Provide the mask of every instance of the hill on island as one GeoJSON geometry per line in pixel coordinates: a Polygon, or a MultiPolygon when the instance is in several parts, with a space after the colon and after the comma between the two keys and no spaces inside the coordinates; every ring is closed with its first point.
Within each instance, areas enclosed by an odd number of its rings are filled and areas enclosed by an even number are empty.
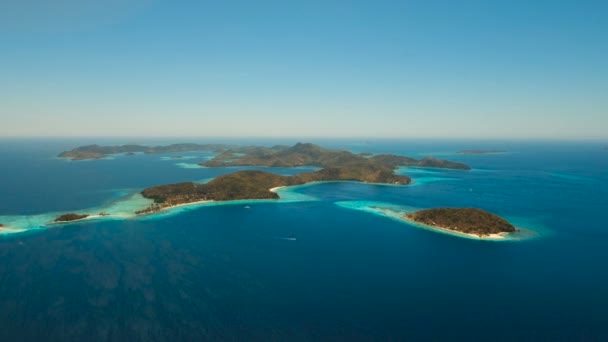
{"type": "Polygon", "coordinates": [[[398,166],[427,166],[468,170],[468,165],[431,158],[417,160],[412,158],[387,154],[374,156],[366,156],[342,150],[332,150],[308,143],[298,143],[293,146],[254,147],[232,148],[219,153],[214,159],[200,164],[209,167],[250,166],[286,167],[315,166],[324,168],[314,172],[303,173],[291,176],[283,176],[261,171],[240,171],[218,177],[204,185],[190,182],[157,186],[141,191],[144,197],[154,199],[155,205],[140,212],[151,212],[175,205],[205,200],[221,201],[251,199],[275,199],[279,196],[268,189],[275,187],[297,185],[318,181],[355,181],[362,182],[405,185],[411,182],[410,177],[394,174],[398,166]]]}
{"type": "Polygon", "coordinates": [[[360,164],[374,164],[378,167],[383,166],[393,169],[399,166],[433,167],[466,170],[470,169],[467,165],[440,159],[430,158],[416,159],[408,157],[389,154],[372,155],[368,153],[360,154],[354,154],[348,151],[328,149],[311,143],[298,143],[292,146],[277,145],[272,147],[256,146],[240,146],[220,144],[201,144],[184,143],[162,146],[146,146],[134,144],[111,146],[90,145],[82,146],[60,153],[57,157],[75,160],[100,159],[114,154],[153,153],[167,153],[197,151],[210,151],[219,153],[211,160],[200,163],[207,167],[246,166],[293,167],[300,166],[339,167],[360,164]]]}
{"type": "Polygon", "coordinates": [[[164,185],[148,188],[142,191],[142,195],[155,201],[153,205],[136,213],[154,212],[164,208],[186,203],[208,200],[221,201],[255,199],[278,199],[279,195],[269,189],[282,186],[299,185],[317,181],[355,181],[405,185],[412,181],[409,177],[397,175],[383,169],[375,169],[370,165],[366,166],[335,168],[328,168],[313,172],[303,173],[291,176],[284,176],[262,171],[249,170],[236,172],[220,176],[207,183],[203,184],[188,182],[164,185]]]}
{"type": "Polygon", "coordinates": [[[493,234],[514,232],[517,229],[506,220],[492,213],[476,208],[435,208],[418,211],[407,215],[405,218],[431,226],[439,228],[457,231],[468,234],[473,234],[481,236],[493,234]]]}
{"type": "Polygon", "coordinates": [[[311,143],[298,143],[293,146],[275,146],[270,148],[262,147],[243,149],[228,149],[211,160],[199,164],[208,167],[247,166],[292,167],[302,166],[339,167],[367,164],[371,164],[393,170],[399,166],[433,167],[466,170],[471,169],[465,164],[432,158],[425,158],[418,160],[413,158],[388,154],[374,155],[368,155],[354,154],[345,150],[339,150],[327,149],[311,143]]]}

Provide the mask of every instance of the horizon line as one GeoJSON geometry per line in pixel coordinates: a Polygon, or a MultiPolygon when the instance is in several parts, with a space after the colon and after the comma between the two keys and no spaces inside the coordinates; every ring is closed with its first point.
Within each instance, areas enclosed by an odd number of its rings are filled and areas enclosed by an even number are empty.
{"type": "Polygon", "coordinates": [[[556,142],[563,141],[608,141],[608,137],[450,137],[440,136],[436,137],[430,136],[411,137],[397,136],[314,136],[310,135],[294,136],[263,136],[259,135],[247,136],[198,135],[84,135],[80,136],[74,135],[14,135],[10,136],[0,136],[0,140],[15,139],[63,139],[67,140],[80,139],[159,139],[167,140],[170,139],[218,139],[227,140],[250,139],[284,140],[315,139],[348,140],[376,140],[380,141],[393,140],[427,140],[444,141],[448,140],[455,141],[552,141],[556,142]]]}

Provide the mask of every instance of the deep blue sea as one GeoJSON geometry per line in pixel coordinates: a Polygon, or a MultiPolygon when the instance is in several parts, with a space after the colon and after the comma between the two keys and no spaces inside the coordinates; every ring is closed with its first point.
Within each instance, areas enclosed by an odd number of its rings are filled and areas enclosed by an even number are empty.
{"type": "MultiPolygon", "coordinates": [[[[608,341],[608,219],[608,142],[372,140],[312,140],[324,146],[360,152],[393,153],[416,157],[433,156],[467,163],[474,169],[466,171],[409,168],[399,170],[415,179],[410,186],[387,186],[351,183],[322,183],[288,190],[292,200],[181,208],[159,215],[134,218],[98,220],[50,226],[0,236],[0,341],[319,341],[335,340],[452,341],[608,341]],[[379,203],[388,206],[418,208],[451,206],[484,208],[534,232],[534,237],[517,241],[484,241],[467,239],[426,230],[361,209],[379,203]],[[507,153],[480,155],[455,154],[461,149],[501,149],[507,153]]],[[[144,187],[183,181],[204,181],[242,168],[197,168],[196,163],[212,156],[209,152],[186,152],[177,160],[168,155],[117,156],[103,160],[72,162],[55,158],[61,151],[85,144],[208,142],[232,142],[263,145],[290,144],[296,140],[197,141],[192,139],[134,139],[0,139],[0,223],[15,222],[32,228],[46,215],[95,208],[109,208],[130,198],[144,187]]],[[[311,170],[307,168],[278,168],[274,172],[290,174],[311,170]]]]}

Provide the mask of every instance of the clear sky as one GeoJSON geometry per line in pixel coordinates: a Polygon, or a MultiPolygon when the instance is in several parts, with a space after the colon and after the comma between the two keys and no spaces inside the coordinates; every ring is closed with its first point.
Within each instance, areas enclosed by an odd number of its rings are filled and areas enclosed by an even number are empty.
{"type": "Polygon", "coordinates": [[[278,136],[505,138],[608,138],[608,1],[562,0],[493,0],[312,1],[284,1],[22,0],[1,0],[0,5],[0,136],[278,136]]]}

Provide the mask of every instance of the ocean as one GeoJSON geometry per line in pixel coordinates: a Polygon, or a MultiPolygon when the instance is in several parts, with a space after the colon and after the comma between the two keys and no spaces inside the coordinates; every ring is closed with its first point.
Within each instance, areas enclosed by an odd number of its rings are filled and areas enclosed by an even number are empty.
{"type": "MultiPolygon", "coordinates": [[[[116,156],[100,160],[72,162],[55,158],[59,152],[84,144],[223,142],[264,145],[293,144],[297,140],[105,139],[0,139],[0,222],[24,231],[0,235],[0,341],[317,341],[321,340],[494,341],[608,341],[608,224],[602,215],[608,210],[608,142],[598,141],[348,140],[314,139],[309,142],[355,152],[394,153],[415,157],[432,156],[467,163],[471,171],[401,168],[398,172],[412,177],[414,183],[405,187],[343,182],[315,184],[280,190],[280,201],[244,201],[228,204],[181,207],[154,215],[90,220],[62,225],[44,225],[59,213],[93,210],[127,213],[138,202],[137,193],[146,187],[184,181],[207,181],[222,174],[250,168],[200,168],[196,163],[214,156],[208,152],[116,156]],[[501,241],[481,241],[425,230],[371,210],[380,207],[408,210],[438,207],[478,207],[499,215],[529,232],[523,239],[501,241]],[[498,149],[505,153],[470,155],[454,153],[464,149],[498,149]]],[[[315,169],[305,168],[255,168],[289,175],[315,169]]]]}

